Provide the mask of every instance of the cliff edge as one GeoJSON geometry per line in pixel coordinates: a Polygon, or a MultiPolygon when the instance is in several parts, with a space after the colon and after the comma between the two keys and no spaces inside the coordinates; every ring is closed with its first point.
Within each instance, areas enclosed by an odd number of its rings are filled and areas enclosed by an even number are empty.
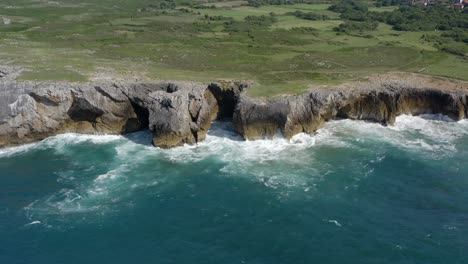
{"type": "Polygon", "coordinates": [[[413,114],[442,113],[457,121],[468,116],[468,86],[466,81],[442,79],[436,79],[414,74],[375,76],[366,81],[349,83],[333,87],[319,86],[310,88],[306,93],[299,95],[287,95],[268,98],[256,98],[249,96],[246,82],[225,81],[207,84],[191,82],[142,82],[138,83],[120,82],[71,83],[61,82],[19,82],[8,78],[0,79],[0,147],[22,144],[37,141],[61,133],[72,132],[98,134],[125,134],[144,129],[151,129],[153,136],[153,145],[163,148],[169,148],[186,144],[193,144],[204,140],[213,120],[220,118],[231,118],[238,133],[248,140],[271,138],[280,131],[287,139],[300,132],[313,133],[327,121],[342,118],[366,120],[387,125],[392,124],[399,114],[413,114]]]}
{"type": "Polygon", "coordinates": [[[72,132],[92,134],[125,134],[149,128],[153,134],[153,145],[163,148],[168,148],[188,144],[194,144],[204,139],[212,121],[218,116],[218,102],[207,86],[199,83],[185,82],[122,83],[87,83],[83,84],[56,82],[58,83],[42,83],[6,81],[0,83],[0,147],[27,143],[37,141],[61,133],[72,132]]]}
{"type": "Polygon", "coordinates": [[[454,120],[466,119],[468,115],[468,83],[463,81],[444,79],[435,79],[425,76],[413,74],[376,75],[365,81],[349,83],[333,87],[321,86],[312,88],[306,93],[299,95],[287,95],[270,98],[251,98],[244,91],[241,95],[234,114],[234,123],[237,131],[246,139],[253,140],[263,138],[272,138],[279,130],[287,139],[300,132],[313,133],[327,121],[335,119],[349,119],[364,120],[389,125],[395,121],[396,116],[403,114],[415,115],[440,113],[448,116],[454,120]]]}

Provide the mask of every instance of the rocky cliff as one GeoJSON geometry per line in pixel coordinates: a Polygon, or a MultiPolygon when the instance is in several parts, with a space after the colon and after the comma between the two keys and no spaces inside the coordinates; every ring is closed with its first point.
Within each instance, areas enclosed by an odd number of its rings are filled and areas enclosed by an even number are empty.
{"type": "Polygon", "coordinates": [[[204,139],[212,121],[218,116],[218,102],[206,85],[188,82],[123,83],[93,83],[81,84],[59,83],[41,83],[6,81],[0,83],[0,147],[37,141],[56,134],[68,132],[108,134],[123,134],[149,128],[153,133],[153,145],[165,148],[195,143],[204,139]]]}
{"type": "Polygon", "coordinates": [[[468,87],[464,81],[429,82],[425,79],[410,82],[402,79],[378,80],[348,84],[335,87],[315,87],[301,95],[291,95],[268,98],[253,98],[246,93],[247,83],[241,82],[222,82],[207,84],[188,82],[108,83],[110,82],[73,84],[60,82],[50,83],[19,82],[8,79],[0,83],[0,147],[37,141],[56,134],[68,132],[108,134],[123,134],[149,128],[153,134],[153,144],[158,147],[167,148],[203,141],[214,119],[232,117],[237,131],[246,139],[271,138],[280,131],[287,139],[300,132],[312,133],[322,126],[326,121],[339,118],[362,119],[387,125],[392,123],[397,115],[406,114],[442,113],[458,120],[468,117],[468,87]]]}
{"type": "Polygon", "coordinates": [[[207,85],[197,83],[181,82],[172,82],[172,83],[140,84],[136,84],[125,87],[120,87],[122,91],[134,107],[136,112],[140,117],[141,123],[148,126],[153,134],[153,145],[164,148],[168,148],[185,144],[193,144],[198,142],[204,140],[212,122],[216,119],[218,112],[218,104],[214,96],[209,89],[207,85]]]}
{"type": "Polygon", "coordinates": [[[380,123],[384,125],[392,124],[397,116],[403,114],[417,115],[424,114],[440,113],[448,116],[455,120],[459,120],[468,117],[468,85],[464,82],[452,82],[448,81],[436,82],[430,82],[420,76],[413,76],[411,81],[405,78],[390,80],[371,80],[366,82],[352,83],[336,87],[316,87],[308,92],[301,95],[280,96],[273,98],[252,98],[242,93],[234,115],[234,123],[237,131],[246,139],[252,140],[263,138],[271,138],[280,132],[287,138],[302,132],[313,133],[327,121],[334,119],[357,119],[380,123]]]}

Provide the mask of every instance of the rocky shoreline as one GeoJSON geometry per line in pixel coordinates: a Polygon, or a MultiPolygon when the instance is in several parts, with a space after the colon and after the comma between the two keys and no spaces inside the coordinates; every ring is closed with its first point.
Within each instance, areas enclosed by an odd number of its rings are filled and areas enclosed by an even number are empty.
{"type": "Polygon", "coordinates": [[[238,133],[248,140],[271,138],[280,131],[287,139],[298,133],[313,133],[329,120],[345,118],[364,120],[390,126],[399,114],[412,114],[441,113],[455,120],[468,118],[468,86],[466,81],[444,80],[435,81],[427,77],[411,74],[388,78],[379,77],[362,82],[355,82],[333,87],[314,87],[304,94],[279,96],[268,98],[256,98],[249,96],[247,92],[249,84],[245,82],[227,81],[205,84],[193,82],[105,82],[83,83],[49,82],[39,83],[0,79],[0,147],[22,144],[41,140],[57,134],[69,132],[92,134],[124,134],[150,128],[153,135],[153,145],[163,148],[169,148],[204,141],[213,120],[221,118],[231,118],[238,133]]]}

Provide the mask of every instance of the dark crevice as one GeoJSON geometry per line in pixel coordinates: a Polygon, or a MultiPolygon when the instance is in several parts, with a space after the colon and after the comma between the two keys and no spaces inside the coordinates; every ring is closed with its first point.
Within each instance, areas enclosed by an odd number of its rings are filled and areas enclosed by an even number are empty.
{"type": "Polygon", "coordinates": [[[166,88],[166,92],[169,93],[173,93],[179,90],[179,87],[176,85],[172,83],[169,83],[166,88]]]}
{"type": "Polygon", "coordinates": [[[201,110],[199,108],[195,115],[189,111],[192,122],[197,123],[200,113],[201,110]]]}
{"type": "Polygon", "coordinates": [[[142,106],[135,102],[131,101],[130,102],[131,104],[135,113],[137,116],[137,123],[135,131],[131,131],[134,132],[141,130],[148,129],[149,127],[149,113],[148,109],[142,106]]]}
{"type": "Polygon", "coordinates": [[[27,95],[31,96],[36,102],[49,106],[57,106],[60,104],[52,100],[47,96],[39,95],[33,92],[32,92],[27,95]]]}
{"type": "Polygon", "coordinates": [[[112,101],[117,103],[121,102],[125,102],[125,100],[121,100],[117,99],[111,95],[103,89],[101,87],[97,86],[95,86],[95,90],[99,93],[106,97],[107,97],[112,100],[112,101]]]}
{"type": "Polygon", "coordinates": [[[217,101],[219,108],[217,119],[232,118],[234,114],[235,109],[237,105],[240,93],[245,87],[241,85],[238,87],[231,87],[227,89],[220,87],[220,84],[216,83],[212,83],[208,85],[208,90],[213,94],[217,101]]]}
{"type": "Polygon", "coordinates": [[[76,121],[87,121],[91,123],[96,123],[96,119],[105,113],[104,112],[103,110],[96,107],[87,101],[85,98],[77,97],[72,93],[72,96],[73,100],[71,105],[67,113],[71,120],[76,121]]]}
{"type": "Polygon", "coordinates": [[[160,103],[163,107],[167,109],[171,108],[174,109],[174,108],[172,104],[172,100],[168,98],[163,98],[160,102],[160,103]]]}
{"type": "Polygon", "coordinates": [[[198,137],[198,132],[193,130],[191,130],[192,134],[194,137],[196,143],[198,143],[199,142],[198,137]]]}

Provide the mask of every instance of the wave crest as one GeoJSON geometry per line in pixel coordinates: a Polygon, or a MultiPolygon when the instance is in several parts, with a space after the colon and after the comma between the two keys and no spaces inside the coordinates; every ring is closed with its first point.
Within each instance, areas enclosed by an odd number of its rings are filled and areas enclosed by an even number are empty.
{"type": "MultiPolygon", "coordinates": [[[[120,210],[123,202],[130,204],[136,190],[159,188],[172,181],[177,181],[177,176],[186,177],[187,171],[178,170],[179,166],[194,168],[209,168],[209,172],[219,177],[242,177],[247,180],[254,181],[283,195],[300,190],[309,194],[316,190],[321,181],[339,171],[349,175],[352,179],[348,181],[345,189],[358,183],[361,178],[370,177],[374,173],[376,166],[387,158],[388,152],[398,150],[418,155],[423,159],[437,160],[454,155],[463,150],[458,146],[459,142],[468,138],[468,122],[465,120],[457,122],[448,122],[445,116],[399,116],[393,126],[384,127],[378,124],[361,121],[343,120],[329,122],[314,135],[299,134],[289,140],[279,136],[271,140],[244,141],[233,131],[232,124],[225,122],[215,123],[204,141],[194,146],[185,146],[166,150],[153,147],[149,144],[140,144],[152,138],[149,131],[140,132],[126,136],[104,136],[69,134],[53,137],[36,144],[3,150],[0,154],[0,158],[13,154],[21,154],[37,148],[53,148],[62,156],[75,147],[85,143],[98,144],[102,148],[114,150],[112,160],[106,167],[105,171],[96,171],[95,176],[85,179],[80,177],[79,172],[73,172],[73,178],[67,173],[55,173],[67,178],[63,183],[74,187],[62,189],[42,199],[37,200],[25,208],[31,219],[45,220],[36,216],[61,215],[75,213],[93,212],[100,214],[113,209],[120,210]],[[169,173],[166,168],[176,169],[169,173]],[[346,161],[340,162],[343,157],[346,161]]],[[[80,164],[78,159],[78,168],[87,169],[91,164],[80,164]]]]}

